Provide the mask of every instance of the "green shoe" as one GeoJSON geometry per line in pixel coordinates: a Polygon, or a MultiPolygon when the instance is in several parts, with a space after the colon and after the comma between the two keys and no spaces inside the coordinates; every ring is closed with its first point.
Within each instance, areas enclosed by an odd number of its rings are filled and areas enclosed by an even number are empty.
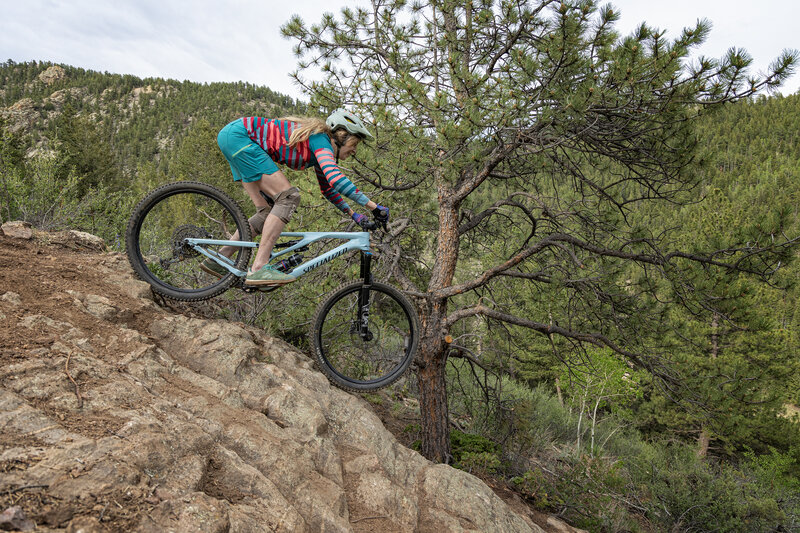
{"type": "Polygon", "coordinates": [[[229,271],[210,258],[206,258],[203,262],[200,263],[200,269],[209,274],[218,278],[224,277],[229,271]]]}
{"type": "Polygon", "coordinates": [[[248,286],[277,285],[281,285],[295,281],[296,278],[288,275],[277,270],[271,265],[266,265],[256,272],[247,274],[244,284],[248,286]]]}

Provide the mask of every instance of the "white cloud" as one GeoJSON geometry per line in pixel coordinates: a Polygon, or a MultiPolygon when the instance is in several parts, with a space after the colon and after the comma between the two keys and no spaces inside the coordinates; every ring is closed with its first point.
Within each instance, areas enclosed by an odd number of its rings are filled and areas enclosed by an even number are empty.
{"type": "MultiPolygon", "coordinates": [[[[302,96],[289,77],[296,65],[291,42],[281,37],[279,29],[295,12],[308,22],[317,22],[325,11],[335,12],[354,3],[346,0],[293,0],[290,4],[261,0],[119,0],[112,2],[96,0],[3,0],[0,22],[0,60],[11,59],[15,61],[46,60],[93,70],[203,82],[249,81],[298,98],[302,96]]],[[[729,0],[672,0],[668,2],[645,2],[641,0],[617,0],[612,2],[623,14],[617,29],[626,34],[643,21],[666,30],[675,38],[682,27],[693,25],[698,18],[709,18],[714,25],[710,38],[699,52],[718,58],[731,46],[746,48],[754,58],[754,70],[761,71],[786,48],[800,49],[800,38],[795,30],[796,21],[800,18],[800,4],[795,0],[763,0],[757,5],[729,0]]],[[[800,89],[800,75],[794,75],[782,90],[785,95],[800,89]]]]}

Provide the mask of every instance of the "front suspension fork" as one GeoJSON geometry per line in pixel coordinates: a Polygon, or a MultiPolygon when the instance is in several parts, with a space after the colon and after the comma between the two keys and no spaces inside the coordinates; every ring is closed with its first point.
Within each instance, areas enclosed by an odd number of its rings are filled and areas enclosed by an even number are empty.
{"type": "Polygon", "coordinates": [[[363,281],[363,284],[359,292],[358,299],[358,307],[356,320],[359,335],[363,341],[372,341],[373,335],[369,328],[370,291],[372,280],[372,276],[370,269],[372,256],[371,252],[361,251],[361,271],[360,275],[363,281]]]}

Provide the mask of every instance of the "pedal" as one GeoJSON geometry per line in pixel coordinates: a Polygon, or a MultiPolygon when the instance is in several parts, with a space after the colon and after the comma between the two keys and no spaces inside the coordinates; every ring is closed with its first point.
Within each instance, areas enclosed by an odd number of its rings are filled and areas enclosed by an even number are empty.
{"type": "Polygon", "coordinates": [[[261,292],[270,292],[275,290],[283,286],[284,285],[272,285],[270,286],[265,286],[253,287],[257,290],[261,292]]]}
{"type": "Polygon", "coordinates": [[[283,285],[275,285],[249,286],[242,283],[239,287],[240,289],[249,294],[259,292],[265,293],[266,292],[270,292],[276,289],[281,287],[283,285]]]}

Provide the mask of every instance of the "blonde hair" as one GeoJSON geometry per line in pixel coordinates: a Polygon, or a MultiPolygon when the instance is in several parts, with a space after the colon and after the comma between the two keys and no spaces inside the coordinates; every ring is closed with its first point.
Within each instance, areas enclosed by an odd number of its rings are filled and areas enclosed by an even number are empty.
{"type": "Polygon", "coordinates": [[[292,133],[289,140],[289,146],[293,146],[297,144],[306,141],[312,135],[319,133],[325,133],[330,136],[332,132],[330,128],[323,119],[311,117],[296,117],[291,116],[280,119],[296,123],[298,126],[292,133]]]}
{"type": "Polygon", "coordinates": [[[293,130],[289,140],[289,146],[293,146],[299,143],[306,141],[312,135],[319,133],[326,133],[332,140],[335,136],[340,145],[356,143],[361,140],[358,136],[349,134],[346,130],[338,130],[334,133],[324,120],[316,117],[299,117],[289,116],[279,119],[295,123],[299,126],[293,130]]]}

